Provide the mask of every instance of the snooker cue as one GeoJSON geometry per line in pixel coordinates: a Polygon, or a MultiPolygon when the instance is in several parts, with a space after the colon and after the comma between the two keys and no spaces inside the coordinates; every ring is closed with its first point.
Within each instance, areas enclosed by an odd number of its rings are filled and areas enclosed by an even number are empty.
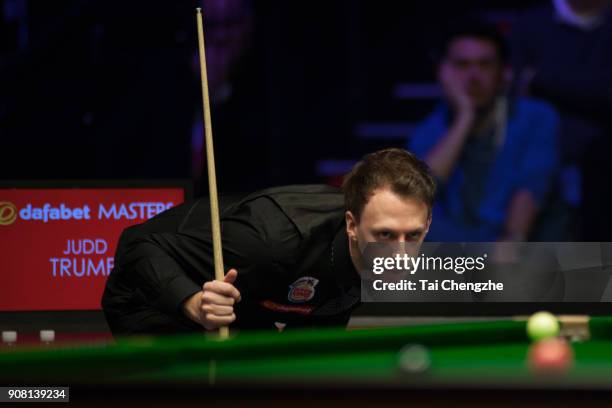
{"type": "MultiPolygon", "coordinates": [[[[209,191],[214,260],[215,279],[219,281],[224,281],[224,269],[222,248],[218,198],[213,144],[211,119],[206,64],[203,23],[201,8],[197,8],[197,22],[202,91],[205,136],[209,191]]],[[[229,336],[229,327],[219,327],[219,337],[226,340],[229,336]]]]}

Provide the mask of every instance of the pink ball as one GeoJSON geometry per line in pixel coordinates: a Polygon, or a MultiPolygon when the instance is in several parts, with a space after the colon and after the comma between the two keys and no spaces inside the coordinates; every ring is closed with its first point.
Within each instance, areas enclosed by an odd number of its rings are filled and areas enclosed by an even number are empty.
{"type": "Polygon", "coordinates": [[[568,371],[572,368],[574,360],[573,350],[566,340],[559,338],[549,338],[537,342],[532,345],[529,350],[529,365],[532,370],[536,372],[555,373],[564,373],[568,371]]]}

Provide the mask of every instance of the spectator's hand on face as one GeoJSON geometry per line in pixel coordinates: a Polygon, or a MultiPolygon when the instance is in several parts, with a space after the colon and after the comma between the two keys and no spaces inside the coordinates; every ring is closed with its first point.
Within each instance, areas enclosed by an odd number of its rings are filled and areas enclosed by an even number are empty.
{"type": "Polygon", "coordinates": [[[459,114],[468,114],[473,115],[474,111],[474,105],[466,90],[464,85],[455,68],[451,65],[447,63],[441,63],[439,78],[445,94],[450,103],[459,114]]]}

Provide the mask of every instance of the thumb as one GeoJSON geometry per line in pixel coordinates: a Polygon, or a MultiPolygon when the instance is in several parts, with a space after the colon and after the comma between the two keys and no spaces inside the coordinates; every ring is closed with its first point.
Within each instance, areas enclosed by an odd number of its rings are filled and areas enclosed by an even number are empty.
{"type": "MultiPolygon", "coordinates": [[[[236,269],[230,269],[224,278],[224,282],[228,283],[233,284],[237,278],[238,273],[236,269]]],[[[240,302],[241,300],[241,295],[237,300],[237,302],[240,302]]]]}
{"type": "Polygon", "coordinates": [[[225,276],[223,281],[227,283],[233,284],[235,281],[237,277],[238,273],[236,269],[230,269],[226,275],[225,276]]]}

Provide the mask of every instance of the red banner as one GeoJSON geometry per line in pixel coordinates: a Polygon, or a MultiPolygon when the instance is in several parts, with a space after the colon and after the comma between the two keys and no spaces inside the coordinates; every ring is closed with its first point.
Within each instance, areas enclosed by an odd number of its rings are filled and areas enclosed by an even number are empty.
{"type": "Polygon", "coordinates": [[[100,310],[100,301],[107,276],[111,272],[116,244],[122,230],[128,226],[142,222],[184,201],[184,191],[180,188],[88,188],[74,189],[0,189],[0,311],[85,310],[100,310]]]}

